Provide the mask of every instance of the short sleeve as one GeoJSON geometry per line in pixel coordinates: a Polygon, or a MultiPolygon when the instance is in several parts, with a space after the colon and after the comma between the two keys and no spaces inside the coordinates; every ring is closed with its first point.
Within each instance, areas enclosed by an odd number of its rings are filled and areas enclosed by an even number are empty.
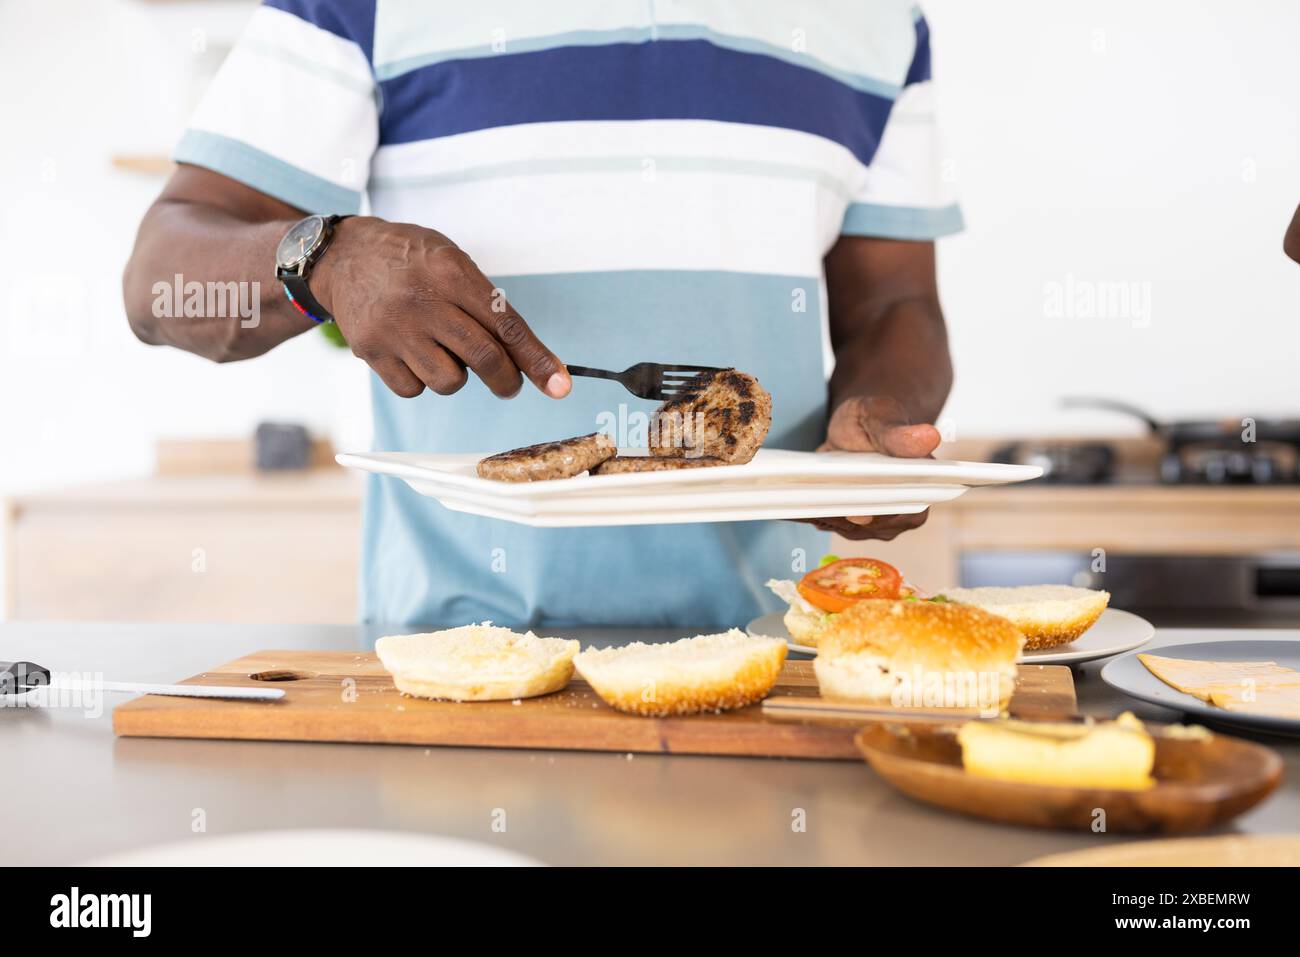
{"type": "Polygon", "coordinates": [[[358,213],[378,137],[378,91],[369,56],[373,43],[374,4],[351,0],[267,0],[253,13],[245,31],[217,73],[172,155],[175,161],[208,168],[310,213],[358,213]]]}
{"type": "Polygon", "coordinates": [[[848,204],[841,230],[842,234],[906,240],[930,240],[962,230],[964,224],[935,121],[933,80],[931,76],[929,28],[920,10],[915,11],[916,47],[904,84],[891,109],[877,149],[868,168],[866,185],[848,204]]]}

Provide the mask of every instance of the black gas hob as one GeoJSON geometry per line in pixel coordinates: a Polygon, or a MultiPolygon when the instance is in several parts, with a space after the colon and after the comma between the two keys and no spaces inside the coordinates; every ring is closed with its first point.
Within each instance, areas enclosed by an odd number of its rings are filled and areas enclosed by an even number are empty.
{"type": "MultiPolygon", "coordinates": [[[[1300,483],[1300,419],[1257,419],[1247,416],[1222,420],[1197,420],[1162,423],[1135,406],[1107,399],[1067,399],[1063,404],[1075,408],[1100,408],[1119,412],[1142,420],[1163,448],[1149,475],[1135,478],[1164,484],[1233,485],[1275,485],[1300,483]]],[[[1042,466],[1044,473],[1039,481],[1060,484],[1106,484],[1118,481],[1116,449],[1102,440],[1073,443],[1030,441],[1011,442],[993,451],[992,461],[1042,466]]],[[[1122,479],[1131,484],[1135,479],[1131,474],[1122,479]]]]}

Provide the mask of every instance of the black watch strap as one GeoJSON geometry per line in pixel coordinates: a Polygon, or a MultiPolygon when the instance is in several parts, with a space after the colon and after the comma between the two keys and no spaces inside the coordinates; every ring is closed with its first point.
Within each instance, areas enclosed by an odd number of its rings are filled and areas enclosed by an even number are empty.
{"type": "Polygon", "coordinates": [[[311,292],[308,281],[311,269],[328,248],[332,239],[333,229],[336,224],[353,214],[333,214],[322,217],[327,231],[324,242],[312,254],[309,260],[303,264],[301,272],[277,270],[277,275],[282,282],[292,305],[306,316],[319,324],[334,322],[334,318],[319,302],[311,292]]]}
{"type": "Polygon", "coordinates": [[[318,323],[334,322],[334,317],[316,300],[309,287],[306,275],[301,275],[297,273],[283,273],[281,279],[292,304],[311,319],[318,323]]]}

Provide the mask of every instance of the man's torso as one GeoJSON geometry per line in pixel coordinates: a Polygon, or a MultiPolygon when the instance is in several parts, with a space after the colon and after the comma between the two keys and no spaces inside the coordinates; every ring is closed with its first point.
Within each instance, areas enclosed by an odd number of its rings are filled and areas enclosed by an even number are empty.
{"type": "MultiPolygon", "coordinates": [[[[480,3],[439,14],[433,4],[380,0],[374,24],[373,61],[382,96],[378,149],[371,162],[368,196],[375,216],[436,227],[469,253],[550,348],[571,363],[618,369],[643,359],[734,366],[756,375],[774,397],[771,447],[813,449],[822,437],[826,413],[827,329],[822,259],[837,237],[849,202],[862,187],[895,90],[902,85],[916,41],[910,4],[652,2],[480,3]]],[[[451,512],[392,479],[372,479],[367,507],[363,615],[386,622],[460,623],[489,617],[508,624],[741,624],[765,605],[762,581],[818,554],[826,536],[792,522],[538,530],[451,512]]],[[[581,379],[563,402],[544,398],[529,387],[513,401],[497,400],[473,378],[455,397],[396,398],[375,379],[376,448],[487,452],[594,431],[602,421],[628,422],[653,408],[610,383],[581,379]]]]}

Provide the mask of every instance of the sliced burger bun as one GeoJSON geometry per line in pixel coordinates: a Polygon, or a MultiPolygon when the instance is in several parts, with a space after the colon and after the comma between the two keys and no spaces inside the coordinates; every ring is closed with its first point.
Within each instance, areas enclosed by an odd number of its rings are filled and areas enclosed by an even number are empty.
{"type": "Polygon", "coordinates": [[[788,646],[779,638],[753,637],[734,628],[726,633],[681,639],[670,643],[649,644],[638,642],[624,646],[583,650],[573,661],[578,672],[606,704],[619,711],[644,716],[669,716],[722,711],[752,704],[767,696],[779,677],[788,646]]]}
{"type": "Polygon", "coordinates": [[[1062,585],[1036,585],[1034,586],[955,588],[944,591],[942,596],[949,601],[979,608],[1008,619],[1026,636],[1026,650],[1040,650],[1062,646],[1078,638],[1094,624],[1108,605],[1110,594],[1105,591],[1062,585]]]}
{"type": "Polygon", "coordinates": [[[971,606],[923,601],[874,600],[859,602],[831,617],[820,637],[814,668],[822,697],[890,707],[959,707],[1004,709],[1014,688],[1016,662],[1025,638],[1010,621],[971,606]],[[925,700],[927,693],[935,688],[953,688],[956,693],[938,702],[925,700]]]}
{"type": "Polygon", "coordinates": [[[818,646],[820,638],[832,616],[822,612],[810,612],[792,605],[784,616],[783,621],[794,642],[801,645],[814,648],[818,646]]]}
{"type": "Polygon", "coordinates": [[[790,606],[782,619],[794,643],[816,648],[820,636],[831,616],[811,604],[799,594],[796,583],[792,581],[772,579],[766,582],[766,587],[790,606]]]}
{"type": "Polygon", "coordinates": [[[538,637],[531,632],[522,634],[486,623],[428,633],[382,637],[376,643],[376,652],[400,692],[416,697],[457,701],[511,700],[549,694],[562,688],[572,679],[573,661],[581,646],[577,640],[538,637]]]}

